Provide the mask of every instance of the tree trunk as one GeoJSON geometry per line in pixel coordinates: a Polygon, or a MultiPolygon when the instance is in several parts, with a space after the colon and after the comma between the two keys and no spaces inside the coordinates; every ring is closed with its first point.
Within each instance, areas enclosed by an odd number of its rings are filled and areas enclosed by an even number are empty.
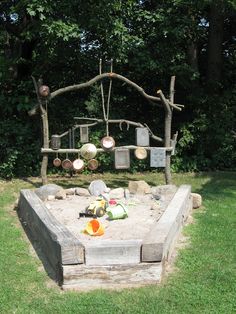
{"type": "Polygon", "coordinates": [[[222,47],[224,28],[224,0],[217,0],[212,3],[210,8],[209,27],[208,50],[207,78],[207,82],[208,88],[211,91],[217,87],[216,82],[220,82],[221,78],[222,68],[222,47]]]}

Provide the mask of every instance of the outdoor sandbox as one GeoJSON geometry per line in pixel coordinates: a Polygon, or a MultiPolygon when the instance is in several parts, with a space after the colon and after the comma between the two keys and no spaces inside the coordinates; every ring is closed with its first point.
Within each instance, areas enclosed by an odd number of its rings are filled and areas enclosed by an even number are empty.
{"type": "MultiPolygon", "coordinates": [[[[21,190],[18,209],[19,217],[34,246],[40,251],[40,256],[53,271],[55,279],[63,289],[85,290],[99,288],[117,288],[159,283],[166,263],[170,257],[181,229],[192,208],[191,186],[185,185],[178,187],[171,185],[171,157],[175,154],[178,132],[172,133],[172,119],[174,110],[181,111],[183,106],[174,102],[175,87],[175,76],[171,76],[168,98],[159,88],[154,96],[147,94],[141,86],[121,75],[113,72],[112,59],[110,65],[110,72],[102,73],[102,62],[100,59],[98,75],[86,82],[61,88],[53,92],[40,81],[33,80],[38,102],[29,112],[30,116],[40,113],[42,125],[42,136],[43,140],[41,169],[42,187],[35,190],[21,190]],[[164,169],[166,185],[152,186],[143,181],[129,181],[125,187],[118,186],[114,189],[109,189],[104,182],[90,182],[88,189],[77,187],[65,190],[55,185],[48,185],[47,170],[50,157],[54,156],[53,167],[61,167],[71,175],[80,174],[85,168],[93,172],[102,164],[96,154],[113,154],[115,170],[125,170],[131,168],[131,158],[149,162],[150,168],[164,169]],[[102,116],[94,117],[74,116],[67,131],[58,130],[50,138],[48,115],[48,107],[53,99],[63,94],[78,91],[100,83],[102,106],[101,110],[102,116]],[[135,89],[149,103],[150,119],[154,113],[153,108],[157,106],[164,110],[164,137],[154,133],[144,121],[132,121],[119,116],[119,107],[111,118],[111,90],[114,79],[135,89]],[[106,203],[106,208],[99,207],[102,214],[97,217],[88,217],[88,209],[97,202],[96,197],[101,197],[106,203]],[[105,128],[104,135],[100,140],[100,144],[91,142],[90,132],[97,125],[105,128]],[[132,132],[133,126],[136,131],[128,136],[129,142],[120,147],[118,132],[123,132],[125,127],[125,132],[132,132]],[[107,104],[105,104],[103,81],[109,81],[107,104]],[[95,224],[98,228],[94,235],[90,233],[89,225],[94,233],[95,224]],[[116,217],[120,209],[121,216],[116,217]]],[[[156,132],[161,132],[153,124],[156,132]]]]}
{"type": "MultiPolygon", "coordinates": [[[[174,185],[149,186],[145,181],[130,181],[127,188],[106,189],[104,197],[124,204],[128,211],[128,218],[111,220],[106,213],[103,217],[97,217],[104,229],[104,234],[99,236],[92,236],[84,232],[87,223],[92,217],[79,217],[97,196],[91,194],[91,189],[75,188],[64,190],[56,185],[47,185],[35,190],[21,190],[18,208],[18,215],[29,237],[40,250],[41,257],[49,264],[55,275],[55,279],[63,289],[86,290],[100,288],[120,288],[146,285],[159,283],[163,274],[165,265],[168,261],[182,227],[186,220],[192,208],[191,186],[187,185],[182,185],[178,188],[174,185]]],[[[102,180],[95,180],[95,184],[102,180]]]]}

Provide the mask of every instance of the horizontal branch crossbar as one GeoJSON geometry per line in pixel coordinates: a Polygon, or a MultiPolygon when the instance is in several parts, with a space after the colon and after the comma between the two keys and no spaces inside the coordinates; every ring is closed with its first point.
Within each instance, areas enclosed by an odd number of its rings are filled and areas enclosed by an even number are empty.
{"type": "MultiPolygon", "coordinates": [[[[80,153],[81,149],[72,149],[68,148],[55,150],[48,148],[41,148],[41,153],[58,153],[62,154],[73,153],[80,153]]],[[[116,149],[121,149],[126,148],[132,150],[136,150],[134,149],[140,148],[140,146],[130,145],[127,145],[123,146],[115,147],[115,149],[113,151],[116,149]]],[[[112,151],[107,151],[102,148],[98,148],[97,151],[99,153],[105,152],[109,152],[110,153],[112,151]]],[[[171,152],[173,149],[173,147],[163,147],[165,150],[171,152]]],[[[149,151],[150,150],[154,147],[142,147],[145,149],[149,151]]]]}

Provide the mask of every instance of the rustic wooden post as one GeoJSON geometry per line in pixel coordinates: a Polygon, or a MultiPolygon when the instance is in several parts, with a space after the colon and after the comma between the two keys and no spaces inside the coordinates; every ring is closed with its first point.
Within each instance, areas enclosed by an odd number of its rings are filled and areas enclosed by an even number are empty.
{"type": "MultiPolygon", "coordinates": [[[[49,148],[49,135],[48,118],[47,111],[45,110],[41,104],[40,103],[40,108],[42,121],[43,127],[43,147],[45,148],[49,148]]],[[[41,173],[42,183],[43,185],[47,184],[47,175],[48,157],[48,153],[43,153],[43,155],[41,167],[41,173]]]]}
{"type": "MultiPolygon", "coordinates": [[[[168,100],[165,97],[161,90],[158,90],[157,93],[160,97],[164,105],[165,113],[165,124],[164,146],[166,147],[170,147],[171,145],[171,130],[172,114],[172,110],[168,100]]],[[[166,157],[165,174],[165,178],[166,184],[170,184],[171,182],[171,172],[170,168],[171,158],[171,152],[167,151],[166,152],[166,157]]]]}
{"type": "MultiPolygon", "coordinates": [[[[47,111],[44,107],[43,104],[47,104],[47,99],[49,96],[49,89],[47,86],[43,86],[42,84],[42,80],[39,80],[37,84],[36,81],[34,77],[32,77],[37,96],[38,104],[41,115],[43,130],[43,148],[49,148],[49,128],[47,111]]],[[[48,153],[43,153],[43,156],[41,166],[41,173],[42,183],[43,185],[47,184],[47,175],[48,157],[48,153]]],[[[30,110],[32,111],[28,113],[31,115],[35,114],[34,110],[30,110]]]]}

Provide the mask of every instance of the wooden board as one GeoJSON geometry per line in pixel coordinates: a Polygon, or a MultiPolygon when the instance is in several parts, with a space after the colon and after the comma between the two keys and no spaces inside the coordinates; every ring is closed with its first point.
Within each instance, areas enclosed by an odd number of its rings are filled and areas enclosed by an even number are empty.
{"type": "Polygon", "coordinates": [[[167,208],[158,222],[154,224],[150,231],[147,235],[143,240],[142,249],[142,262],[147,262],[160,261],[164,259],[168,259],[170,255],[177,237],[189,213],[192,208],[191,186],[187,185],[182,185],[177,191],[167,208]]]}
{"type": "Polygon", "coordinates": [[[84,247],[77,238],[69,232],[69,230],[59,223],[50,213],[44,204],[32,190],[21,190],[18,208],[18,215],[23,225],[30,234],[32,239],[39,242],[43,253],[48,260],[52,267],[60,268],[64,264],[76,264],[84,262],[84,247]]]}
{"type": "Polygon", "coordinates": [[[102,288],[109,289],[136,287],[149,284],[157,284],[160,282],[163,270],[162,263],[143,263],[136,265],[105,266],[88,266],[84,264],[78,265],[67,265],[63,266],[63,283],[62,288],[65,290],[87,290],[98,289],[102,288]]]}
{"type": "Polygon", "coordinates": [[[136,264],[140,263],[140,255],[142,240],[115,240],[99,241],[99,240],[94,243],[85,245],[85,251],[86,265],[111,265],[132,264],[136,264]]]}

